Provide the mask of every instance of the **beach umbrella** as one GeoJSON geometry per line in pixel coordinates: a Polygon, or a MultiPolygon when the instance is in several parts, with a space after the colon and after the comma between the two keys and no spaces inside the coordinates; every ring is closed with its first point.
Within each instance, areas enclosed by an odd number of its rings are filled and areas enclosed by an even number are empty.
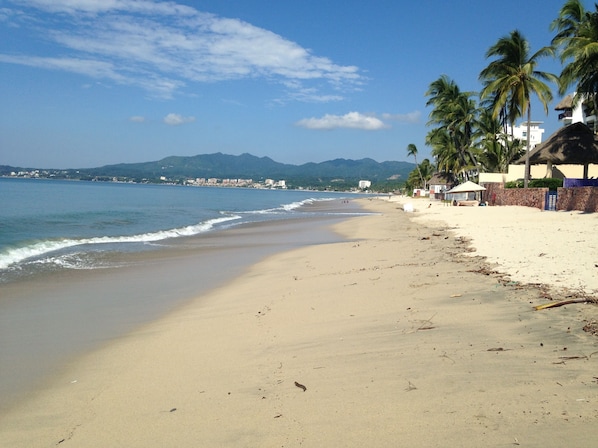
{"type": "MultiPolygon", "coordinates": [[[[547,163],[547,171],[552,177],[552,165],[566,164],[569,165],[584,165],[584,179],[587,179],[589,163],[598,164],[598,141],[595,135],[589,127],[583,123],[578,122],[561,128],[553,134],[544,142],[538,145],[530,152],[529,157],[530,163],[535,165],[547,163]]],[[[525,163],[525,156],[515,161],[515,164],[521,164],[525,163]]]]}
{"type": "Polygon", "coordinates": [[[460,184],[445,193],[458,193],[475,192],[484,191],[487,189],[475,183],[470,181],[467,181],[461,184],[460,184]]]}

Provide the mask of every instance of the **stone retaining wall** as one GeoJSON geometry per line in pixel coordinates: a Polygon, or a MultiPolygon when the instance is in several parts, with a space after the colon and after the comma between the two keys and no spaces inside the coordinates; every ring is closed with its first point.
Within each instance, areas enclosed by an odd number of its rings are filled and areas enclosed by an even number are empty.
{"type": "MultiPolygon", "coordinates": [[[[513,188],[505,189],[503,183],[486,183],[482,185],[486,188],[482,195],[482,200],[487,201],[489,205],[495,205],[499,206],[514,205],[538,208],[541,210],[545,210],[545,198],[548,188],[513,188]]],[[[557,202],[556,206],[557,210],[577,210],[587,212],[598,212],[598,187],[576,187],[572,188],[558,188],[557,193],[557,202]]]]}
{"type": "Polygon", "coordinates": [[[483,200],[488,202],[491,205],[496,205],[500,206],[513,205],[531,207],[544,210],[545,206],[545,199],[548,188],[529,188],[525,189],[517,188],[513,188],[505,189],[503,183],[489,183],[482,185],[487,189],[483,195],[483,200]]]}
{"type": "Polygon", "coordinates": [[[598,187],[577,187],[573,188],[557,188],[557,210],[578,210],[586,212],[598,212],[598,187]]]}

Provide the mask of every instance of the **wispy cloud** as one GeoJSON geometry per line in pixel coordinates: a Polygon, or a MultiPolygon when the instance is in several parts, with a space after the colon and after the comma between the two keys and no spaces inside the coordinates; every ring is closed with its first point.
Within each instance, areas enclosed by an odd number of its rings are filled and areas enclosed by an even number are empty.
{"type": "Polygon", "coordinates": [[[169,1],[135,0],[8,0],[13,8],[3,8],[4,22],[25,27],[38,35],[40,40],[50,39],[58,48],[54,55],[42,54],[0,55],[0,62],[19,64],[68,71],[120,84],[137,86],[158,97],[169,98],[182,89],[196,83],[207,83],[248,78],[261,78],[284,85],[289,100],[320,102],[336,101],[342,97],[342,93],[359,87],[365,80],[357,67],[338,65],[328,58],[315,55],[300,45],[270,31],[237,19],[224,18],[169,1]]]}
{"type": "Polygon", "coordinates": [[[330,130],[340,128],[346,128],[372,131],[384,129],[388,127],[383,121],[376,117],[371,115],[367,115],[357,112],[350,112],[344,115],[335,115],[327,114],[320,118],[308,118],[300,120],[296,124],[297,126],[304,127],[308,129],[323,130],[330,130]]]}
{"type": "Polygon", "coordinates": [[[130,118],[129,116],[129,121],[136,123],[141,123],[145,122],[145,117],[141,116],[131,116],[130,118]]]}
{"type": "Polygon", "coordinates": [[[169,113],[169,114],[165,116],[163,120],[165,124],[173,126],[176,126],[184,124],[193,122],[195,121],[195,117],[191,116],[186,117],[179,114],[171,113],[169,113]]]}

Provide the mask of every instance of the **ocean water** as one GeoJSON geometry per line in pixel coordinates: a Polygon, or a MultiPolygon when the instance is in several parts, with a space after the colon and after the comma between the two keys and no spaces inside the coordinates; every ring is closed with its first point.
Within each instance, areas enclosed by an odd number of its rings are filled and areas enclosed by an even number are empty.
{"type": "Polygon", "coordinates": [[[114,266],[114,254],[156,249],[176,239],[224,229],[252,222],[289,219],[296,216],[301,206],[321,201],[335,200],[352,195],[308,191],[264,190],[232,188],[194,187],[24,179],[2,178],[0,182],[0,284],[41,272],[69,269],[93,269],[114,266]]]}
{"type": "Polygon", "coordinates": [[[201,300],[204,294],[241,274],[248,266],[273,253],[310,244],[325,244],[343,239],[330,230],[330,225],[352,216],[365,214],[356,201],[350,201],[357,195],[298,191],[212,188],[0,178],[0,415],[50,382],[73,360],[126,335],[143,324],[159,318],[191,300],[201,300]]]}

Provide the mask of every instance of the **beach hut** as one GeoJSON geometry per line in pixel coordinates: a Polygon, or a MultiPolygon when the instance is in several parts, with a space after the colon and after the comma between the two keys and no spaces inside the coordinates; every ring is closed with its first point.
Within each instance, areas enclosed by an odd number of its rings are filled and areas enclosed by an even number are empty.
{"type": "MultiPolygon", "coordinates": [[[[588,178],[588,170],[589,164],[598,164],[598,141],[594,133],[588,126],[581,122],[577,122],[559,129],[544,142],[536,146],[529,154],[530,164],[534,165],[547,164],[547,177],[552,177],[552,169],[553,165],[584,165],[583,176],[584,180],[588,178]]],[[[514,162],[517,164],[525,164],[525,156],[514,162]]]]}
{"type": "Polygon", "coordinates": [[[445,193],[447,199],[451,200],[458,205],[479,205],[479,195],[481,191],[485,191],[487,189],[471,181],[467,181],[463,183],[456,186],[445,193]]]}
{"type": "Polygon", "coordinates": [[[429,193],[430,199],[444,199],[444,193],[449,190],[453,183],[451,177],[448,173],[434,173],[432,177],[428,182],[429,188],[429,193]]]}

